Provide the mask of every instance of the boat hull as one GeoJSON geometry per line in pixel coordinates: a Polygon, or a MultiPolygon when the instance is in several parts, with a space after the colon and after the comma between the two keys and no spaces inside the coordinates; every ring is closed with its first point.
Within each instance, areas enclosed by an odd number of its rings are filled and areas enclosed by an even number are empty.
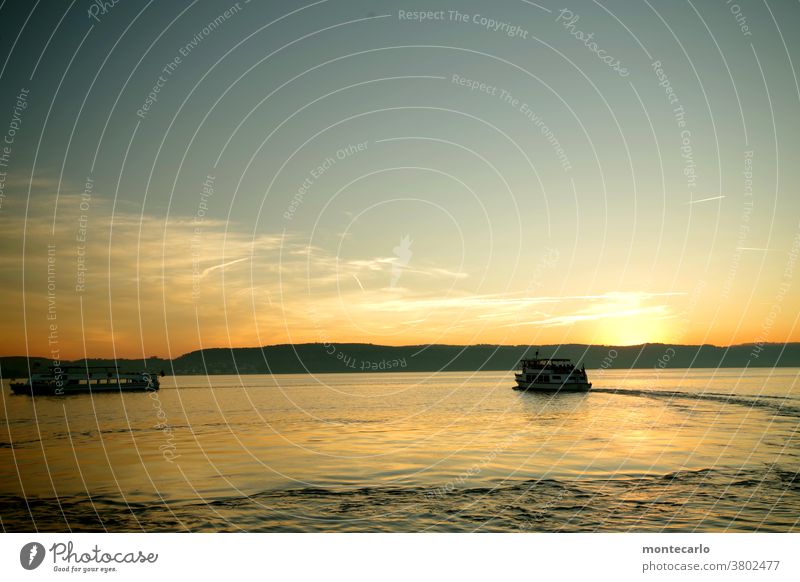
{"type": "Polygon", "coordinates": [[[111,383],[99,385],[68,385],[58,386],[51,384],[44,384],[12,383],[10,387],[13,393],[17,394],[39,396],[59,396],[73,394],[89,394],[115,392],[130,392],[153,391],[159,390],[159,383],[155,382],[144,382],[132,384],[125,384],[111,383]]]}
{"type": "Polygon", "coordinates": [[[514,387],[515,390],[523,391],[552,393],[571,392],[588,392],[591,388],[592,384],[587,382],[548,383],[531,381],[517,380],[517,386],[514,387]]]}

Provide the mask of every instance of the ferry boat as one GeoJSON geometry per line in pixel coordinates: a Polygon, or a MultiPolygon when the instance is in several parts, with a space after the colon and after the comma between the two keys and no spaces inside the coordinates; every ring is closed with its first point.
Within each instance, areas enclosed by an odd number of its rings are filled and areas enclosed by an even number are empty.
{"type": "Polygon", "coordinates": [[[46,371],[33,373],[27,380],[10,384],[12,392],[16,394],[39,395],[62,395],[80,393],[151,391],[159,390],[160,385],[158,375],[147,371],[137,373],[121,372],[115,366],[49,366],[46,371]]]}
{"type": "Polygon", "coordinates": [[[537,351],[535,359],[522,359],[518,365],[519,372],[514,374],[517,385],[513,388],[517,390],[547,392],[581,392],[590,390],[592,385],[587,378],[585,367],[577,368],[570,359],[556,358],[539,358],[537,351]]]}

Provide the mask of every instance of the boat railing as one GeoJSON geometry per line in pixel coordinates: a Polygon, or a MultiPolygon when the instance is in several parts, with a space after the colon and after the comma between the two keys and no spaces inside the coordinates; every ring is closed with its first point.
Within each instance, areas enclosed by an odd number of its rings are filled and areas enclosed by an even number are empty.
{"type": "Polygon", "coordinates": [[[550,368],[573,369],[577,367],[568,359],[554,358],[544,359],[538,358],[540,359],[521,359],[517,367],[521,369],[526,367],[531,368],[535,367],[542,368],[550,368]]]}

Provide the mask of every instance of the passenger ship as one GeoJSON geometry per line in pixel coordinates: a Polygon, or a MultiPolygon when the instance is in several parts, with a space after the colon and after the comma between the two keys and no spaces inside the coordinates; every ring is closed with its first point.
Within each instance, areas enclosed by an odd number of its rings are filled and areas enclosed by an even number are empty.
{"type": "Polygon", "coordinates": [[[137,373],[121,372],[115,366],[49,366],[45,372],[32,373],[30,377],[23,382],[10,383],[11,390],[16,394],[39,395],[62,395],[80,393],[118,392],[141,391],[148,390],[152,391],[159,390],[160,386],[158,375],[150,372],[141,372],[137,373]]]}
{"type": "Polygon", "coordinates": [[[516,385],[515,390],[550,392],[562,392],[589,391],[592,385],[588,380],[584,366],[579,369],[569,359],[553,358],[538,358],[538,351],[535,359],[522,359],[519,364],[519,373],[515,374],[516,385]]]}

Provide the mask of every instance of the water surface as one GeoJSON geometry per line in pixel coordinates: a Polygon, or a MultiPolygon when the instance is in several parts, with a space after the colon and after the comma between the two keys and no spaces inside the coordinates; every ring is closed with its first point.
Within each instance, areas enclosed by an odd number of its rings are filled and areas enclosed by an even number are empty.
{"type": "Polygon", "coordinates": [[[0,421],[0,517],[5,531],[183,531],[797,531],[800,517],[800,394],[797,389],[798,369],[766,369],[589,371],[595,389],[586,394],[541,395],[513,391],[511,373],[398,373],[256,376],[164,377],[161,392],[43,397],[12,396],[4,385],[0,421]]]}

